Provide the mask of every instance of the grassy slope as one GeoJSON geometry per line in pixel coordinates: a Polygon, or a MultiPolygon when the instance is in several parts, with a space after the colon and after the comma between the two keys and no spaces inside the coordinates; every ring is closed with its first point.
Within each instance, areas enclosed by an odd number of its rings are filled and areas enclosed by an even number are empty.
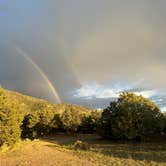
{"type": "Polygon", "coordinates": [[[76,110],[87,113],[87,111],[91,111],[91,109],[81,106],[77,105],[63,103],[59,104],[54,104],[45,100],[25,95],[22,94],[17,92],[8,90],[1,88],[0,87],[0,91],[2,90],[6,95],[7,96],[12,100],[13,99],[14,99],[18,100],[21,105],[22,103],[26,105],[28,109],[32,111],[36,109],[35,108],[39,109],[40,107],[41,105],[41,107],[46,106],[47,108],[51,108],[53,110],[57,110],[59,113],[59,111],[62,112],[66,109],[69,108],[74,107],[76,110]]]}
{"type": "Polygon", "coordinates": [[[109,165],[129,165],[133,166],[138,165],[166,165],[166,144],[162,143],[163,144],[151,143],[136,144],[126,143],[118,143],[108,142],[101,140],[95,135],[82,135],[76,136],[56,135],[55,137],[42,139],[44,140],[32,141],[26,141],[22,143],[20,147],[15,148],[4,153],[0,152],[0,166],[53,166],[57,165],[62,166],[62,165],[67,166],[71,165],[72,166],[86,165],[90,166],[109,165]],[[80,140],[88,141],[91,146],[90,150],[86,151],[75,151],[72,145],[74,141],[79,139],[80,140]]]}

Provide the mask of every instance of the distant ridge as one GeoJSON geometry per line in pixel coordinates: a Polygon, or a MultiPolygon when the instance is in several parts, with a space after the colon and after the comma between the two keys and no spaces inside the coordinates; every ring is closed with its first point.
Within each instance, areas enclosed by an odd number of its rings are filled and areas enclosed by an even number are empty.
{"type": "Polygon", "coordinates": [[[34,97],[19,93],[19,92],[8,90],[9,89],[0,88],[0,93],[2,93],[3,92],[8,98],[12,100],[12,99],[17,100],[20,104],[24,104],[29,108],[27,109],[33,110],[39,107],[43,107],[44,106],[49,107],[53,109],[64,111],[66,109],[70,107],[70,108],[74,107],[76,109],[78,108],[79,111],[88,112],[86,111],[91,111],[92,109],[82,106],[73,104],[65,103],[58,104],[49,102],[49,101],[42,99],[41,99],[34,97]]]}

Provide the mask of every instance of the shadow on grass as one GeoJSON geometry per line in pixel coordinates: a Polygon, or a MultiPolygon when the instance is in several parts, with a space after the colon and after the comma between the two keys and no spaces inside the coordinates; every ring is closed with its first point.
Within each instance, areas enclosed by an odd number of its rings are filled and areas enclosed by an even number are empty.
{"type": "Polygon", "coordinates": [[[143,143],[123,142],[115,142],[101,139],[101,138],[96,135],[85,134],[81,135],[74,135],[76,136],[71,135],[67,135],[61,134],[63,135],[57,135],[53,137],[48,137],[43,139],[54,144],[52,145],[47,145],[50,147],[57,147],[64,146],[67,148],[71,148],[71,145],[73,145],[75,141],[79,140],[84,141],[85,141],[90,144],[91,149],[86,152],[95,152],[103,154],[107,156],[115,157],[120,158],[127,159],[142,160],[150,162],[150,161],[161,162],[165,162],[166,164],[166,142],[162,142],[158,143],[157,142],[153,143],[143,143]]]}
{"type": "Polygon", "coordinates": [[[57,134],[52,136],[44,137],[43,136],[42,140],[57,144],[64,146],[65,144],[65,146],[70,145],[77,141],[78,140],[84,141],[89,143],[92,144],[101,139],[100,138],[100,137],[96,135],[92,134],[80,134],[70,135],[65,134],[61,133],[63,134],[57,134]]]}
{"type": "Polygon", "coordinates": [[[110,143],[109,145],[105,145],[99,144],[93,147],[92,150],[92,151],[97,152],[99,152],[105,155],[114,157],[130,159],[138,160],[142,160],[160,162],[166,162],[166,144],[156,145],[158,144],[144,144],[133,144],[127,143],[129,144],[110,143]]]}

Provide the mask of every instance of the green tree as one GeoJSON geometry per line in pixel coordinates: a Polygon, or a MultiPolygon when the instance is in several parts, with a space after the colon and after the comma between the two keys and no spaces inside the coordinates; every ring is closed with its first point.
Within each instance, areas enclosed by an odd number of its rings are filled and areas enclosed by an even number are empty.
{"type": "Polygon", "coordinates": [[[42,108],[44,109],[39,110],[35,110],[31,111],[31,113],[25,116],[23,121],[23,125],[21,126],[22,130],[22,137],[25,138],[30,138],[32,139],[41,136],[45,136],[43,135],[49,134],[52,129],[52,122],[54,118],[54,112],[48,108],[46,107],[42,108]]]}
{"type": "Polygon", "coordinates": [[[81,124],[81,116],[79,112],[80,111],[78,111],[71,107],[71,108],[65,110],[62,114],[61,119],[64,129],[68,132],[69,132],[73,133],[78,131],[78,128],[81,124]]]}
{"type": "Polygon", "coordinates": [[[20,127],[22,123],[23,118],[23,114],[24,104],[22,104],[18,103],[15,99],[11,99],[4,93],[3,89],[0,89],[0,146],[4,144],[4,143],[10,145],[14,144],[16,142],[20,139],[21,131],[20,127]]]}
{"type": "Polygon", "coordinates": [[[53,118],[50,126],[52,127],[52,131],[62,131],[60,132],[64,131],[63,124],[61,118],[61,114],[59,113],[55,113],[54,118],[53,118]]]}
{"type": "Polygon", "coordinates": [[[101,111],[95,110],[93,111],[92,111],[88,114],[86,116],[86,114],[82,117],[82,121],[79,131],[85,133],[92,133],[96,132],[96,128],[99,121],[101,117],[101,111]]]}
{"type": "Polygon", "coordinates": [[[37,113],[35,112],[32,113],[34,114],[29,114],[25,116],[21,126],[22,132],[21,136],[23,137],[21,138],[28,138],[33,139],[37,137],[38,137],[38,135],[37,131],[36,126],[39,122],[39,117],[37,113]]]}
{"type": "Polygon", "coordinates": [[[125,92],[120,95],[119,99],[115,102],[111,102],[109,107],[108,107],[103,111],[101,119],[99,124],[98,131],[99,134],[105,137],[113,138],[118,139],[134,139],[139,138],[139,139],[147,137],[154,136],[157,134],[159,134],[163,131],[164,123],[164,117],[157,105],[148,99],[147,99],[142,96],[138,96],[132,93],[129,93],[125,92]]]}

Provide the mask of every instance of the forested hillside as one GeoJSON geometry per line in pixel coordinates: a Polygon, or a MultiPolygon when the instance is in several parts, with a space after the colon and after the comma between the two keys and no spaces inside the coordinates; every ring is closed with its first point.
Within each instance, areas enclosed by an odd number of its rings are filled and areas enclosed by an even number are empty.
{"type": "Polygon", "coordinates": [[[164,165],[165,159],[165,148],[161,148],[165,146],[166,134],[166,116],[155,103],[141,96],[126,92],[120,94],[118,100],[111,102],[109,106],[103,110],[94,110],[81,106],[69,104],[53,104],[43,100],[38,99],[0,88],[0,150],[1,154],[5,151],[5,147],[10,148],[15,147],[20,144],[21,147],[3,154],[0,158],[0,163],[13,166],[27,163],[27,165],[42,165],[59,162],[62,165],[67,165],[69,155],[75,163],[85,163],[89,165],[93,165],[97,164],[102,165],[113,165],[110,163],[120,163],[120,165],[125,162],[130,163],[129,166],[136,162],[140,165],[146,165],[159,162],[164,165]],[[65,161],[56,156],[60,152],[59,156],[66,156],[65,161]],[[29,142],[28,139],[35,140],[38,138],[41,140],[29,142]],[[137,144],[130,145],[130,141],[133,141],[137,144]],[[128,142],[127,144],[122,145],[123,141],[128,142]],[[12,160],[10,160],[8,154],[10,153],[12,160]],[[113,143],[114,141],[119,142],[121,143],[113,143]],[[150,144],[151,140],[155,143],[150,144]],[[16,152],[20,157],[17,158],[16,152]],[[157,144],[161,141],[161,145],[157,144]],[[152,147],[152,151],[148,149],[152,147]],[[37,157],[33,155],[37,153],[37,157]],[[89,161],[93,159],[93,163],[89,161]],[[140,144],[137,142],[143,142],[140,144]]]}
{"type": "Polygon", "coordinates": [[[166,116],[162,113],[157,105],[148,99],[147,99],[142,96],[138,96],[132,93],[127,92],[120,94],[118,100],[110,103],[110,106],[103,110],[94,110],[80,106],[76,105],[66,104],[53,104],[43,100],[27,96],[1,88],[0,91],[0,145],[6,144],[8,145],[12,145],[17,142],[21,138],[27,138],[34,139],[40,137],[46,136],[61,132],[69,134],[82,133],[96,133],[104,138],[110,139],[123,140],[139,140],[139,141],[157,137],[158,138],[162,138],[166,133],[166,116]]]}
{"type": "Polygon", "coordinates": [[[0,91],[0,143],[1,145],[5,143],[8,144],[12,144],[16,142],[21,136],[24,138],[30,138],[32,139],[52,133],[59,132],[69,132],[67,133],[82,132],[90,133],[95,130],[96,124],[100,116],[101,112],[91,110],[91,109],[80,106],[68,104],[53,104],[43,100],[27,96],[1,88],[0,91]]]}

